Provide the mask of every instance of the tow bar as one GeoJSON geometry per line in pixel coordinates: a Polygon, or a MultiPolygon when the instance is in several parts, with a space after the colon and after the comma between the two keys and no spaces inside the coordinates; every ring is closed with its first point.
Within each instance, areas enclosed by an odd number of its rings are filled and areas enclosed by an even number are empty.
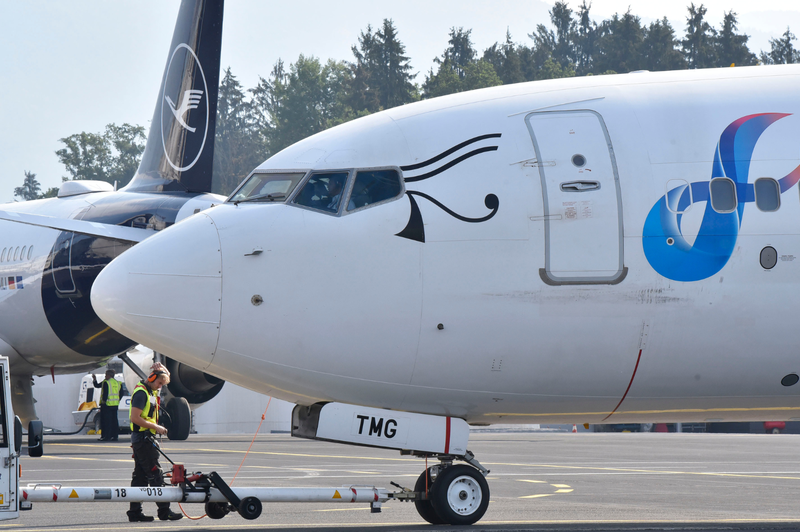
{"type": "Polygon", "coordinates": [[[30,510],[33,502],[159,502],[205,503],[205,511],[209,518],[220,519],[235,510],[244,518],[250,520],[258,518],[262,512],[262,503],[281,502],[329,502],[369,503],[372,513],[380,512],[382,503],[390,499],[413,500],[415,494],[409,490],[393,491],[382,488],[352,485],[335,488],[282,488],[278,487],[248,488],[232,488],[215,472],[204,474],[200,472],[187,474],[183,464],[175,463],[153,442],[157,449],[173,466],[169,475],[171,486],[157,487],[66,487],[59,484],[33,484],[21,489],[22,494],[21,509],[30,510]]]}

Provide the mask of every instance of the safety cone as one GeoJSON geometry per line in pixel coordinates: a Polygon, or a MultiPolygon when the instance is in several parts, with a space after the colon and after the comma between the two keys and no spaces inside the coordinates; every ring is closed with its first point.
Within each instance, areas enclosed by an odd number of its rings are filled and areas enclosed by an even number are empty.
{"type": "Polygon", "coordinates": [[[572,432],[574,433],[578,433],[576,424],[574,424],[573,427],[572,432]]]}

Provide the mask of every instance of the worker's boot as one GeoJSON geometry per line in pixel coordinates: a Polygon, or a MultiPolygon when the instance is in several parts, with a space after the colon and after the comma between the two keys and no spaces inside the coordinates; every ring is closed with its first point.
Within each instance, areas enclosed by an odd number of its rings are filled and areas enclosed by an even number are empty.
{"type": "Polygon", "coordinates": [[[155,520],[153,516],[144,515],[143,513],[128,513],[129,522],[151,522],[155,520]]]}
{"type": "Polygon", "coordinates": [[[169,510],[164,511],[160,510],[158,512],[158,516],[159,520],[166,520],[173,521],[178,520],[183,518],[183,514],[169,510]]]}

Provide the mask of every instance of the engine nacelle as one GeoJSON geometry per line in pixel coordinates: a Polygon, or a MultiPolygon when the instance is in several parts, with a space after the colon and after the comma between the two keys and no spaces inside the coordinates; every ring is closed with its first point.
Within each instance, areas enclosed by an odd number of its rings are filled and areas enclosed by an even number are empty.
{"type": "MultiPolygon", "coordinates": [[[[192,408],[199,406],[216,396],[224,385],[224,381],[194,368],[162,356],[163,361],[170,373],[170,383],[167,387],[170,396],[185,398],[192,408]]],[[[128,355],[147,375],[153,362],[153,352],[149,349],[139,345],[135,350],[130,351],[128,355]]],[[[129,392],[133,390],[141,378],[126,365],[123,368],[123,375],[129,392]]]]}
{"type": "Polygon", "coordinates": [[[199,405],[208,401],[217,395],[223,387],[225,381],[196,369],[166,357],[164,357],[164,362],[170,373],[170,382],[167,386],[170,393],[176,397],[183,397],[192,405],[199,405]]]}

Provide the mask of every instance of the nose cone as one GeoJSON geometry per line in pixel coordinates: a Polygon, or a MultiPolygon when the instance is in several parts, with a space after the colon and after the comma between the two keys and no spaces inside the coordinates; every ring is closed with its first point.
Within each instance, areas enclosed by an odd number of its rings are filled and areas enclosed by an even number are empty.
{"type": "Polygon", "coordinates": [[[211,362],[216,349],[219,332],[221,305],[221,264],[220,241],[214,221],[206,214],[198,214],[149,238],[125,252],[106,267],[95,280],[91,293],[91,302],[96,313],[106,324],[122,334],[154,350],[198,369],[205,369],[211,362]]]}

